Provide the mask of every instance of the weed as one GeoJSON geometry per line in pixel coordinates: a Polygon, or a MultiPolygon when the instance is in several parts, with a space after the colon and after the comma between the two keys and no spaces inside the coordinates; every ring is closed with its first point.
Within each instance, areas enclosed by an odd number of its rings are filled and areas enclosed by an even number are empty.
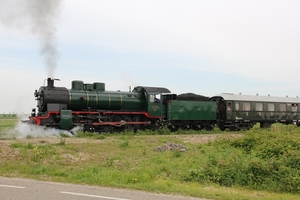
{"type": "Polygon", "coordinates": [[[60,133],[59,135],[64,138],[69,138],[70,136],[68,134],[64,133],[60,133]]]}
{"type": "Polygon", "coordinates": [[[113,161],[115,160],[111,158],[107,158],[106,163],[106,167],[108,167],[108,168],[113,166],[113,161]]]}
{"type": "Polygon", "coordinates": [[[147,152],[145,148],[144,147],[142,154],[144,156],[148,155],[147,154],[147,152]]]}
{"type": "Polygon", "coordinates": [[[130,141],[126,140],[124,141],[120,144],[120,148],[128,148],[129,146],[129,142],[130,141]]]}
{"type": "Polygon", "coordinates": [[[14,143],[10,144],[10,147],[13,148],[19,148],[23,147],[23,143],[17,142],[18,143],[14,143]]]}
{"type": "Polygon", "coordinates": [[[66,139],[60,138],[60,142],[57,144],[61,145],[65,145],[66,143],[66,139]]]}
{"type": "Polygon", "coordinates": [[[32,160],[36,162],[42,159],[46,153],[46,150],[41,149],[37,146],[35,147],[34,147],[33,151],[33,155],[32,160]]]}
{"type": "Polygon", "coordinates": [[[34,149],[34,145],[33,144],[29,142],[28,144],[27,142],[26,148],[29,149],[34,149]]]}
{"type": "Polygon", "coordinates": [[[107,138],[103,135],[98,135],[94,138],[99,139],[101,140],[107,138]]]}
{"type": "Polygon", "coordinates": [[[180,158],[182,156],[182,152],[180,152],[180,151],[176,149],[176,150],[173,151],[173,157],[176,158],[180,158]]]}

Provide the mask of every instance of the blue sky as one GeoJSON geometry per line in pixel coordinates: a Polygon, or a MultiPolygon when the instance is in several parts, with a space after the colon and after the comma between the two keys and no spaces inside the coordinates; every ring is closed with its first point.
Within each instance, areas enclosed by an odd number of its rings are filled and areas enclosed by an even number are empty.
{"type": "Polygon", "coordinates": [[[144,1],[130,0],[123,1],[75,0],[10,0],[12,1],[0,0],[0,92],[2,97],[0,105],[0,113],[29,113],[36,105],[33,94],[34,90],[40,87],[48,76],[62,79],[54,85],[69,88],[72,80],[81,80],[88,83],[105,82],[107,90],[128,90],[129,86],[133,87],[138,85],[166,87],[173,93],[183,93],[190,92],[210,96],[224,92],[278,96],[300,96],[299,66],[300,60],[300,14],[298,10],[300,2],[291,0],[283,1],[269,0],[259,1],[217,0],[209,1],[187,0],[144,1]],[[54,66],[51,74],[45,60],[45,54],[40,53],[46,40],[54,46],[54,66]],[[38,11],[46,9],[48,16],[38,11]],[[41,22],[44,16],[48,24],[41,22]]]}

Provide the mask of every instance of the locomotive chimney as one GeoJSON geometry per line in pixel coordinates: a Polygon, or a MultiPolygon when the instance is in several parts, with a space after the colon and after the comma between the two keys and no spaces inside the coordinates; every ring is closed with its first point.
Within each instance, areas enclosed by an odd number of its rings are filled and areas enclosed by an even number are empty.
{"type": "Polygon", "coordinates": [[[54,79],[48,78],[47,81],[47,86],[53,88],[54,86],[54,79]]]}

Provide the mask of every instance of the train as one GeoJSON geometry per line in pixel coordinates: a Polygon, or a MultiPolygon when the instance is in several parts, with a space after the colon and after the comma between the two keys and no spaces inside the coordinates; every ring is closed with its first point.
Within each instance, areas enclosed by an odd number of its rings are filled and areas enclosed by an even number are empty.
{"type": "Polygon", "coordinates": [[[269,127],[274,123],[279,123],[300,125],[300,112],[298,107],[300,100],[298,97],[277,97],[253,95],[247,95],[227,93],[223,93],[209,97],[192,93],[174,94],[168,89],[163,87],[158,87],[140,86],[134,87],[132,91],[107,91],[103,82],[85,83],[80,80],[75,80],[71,82],[71,88],[61,87],[55,87],[53,82],[57,79],[47,78],[47,85],[42,86],[34,92],[34,96],[37,102],[37,107],[32,109],[32,113],[29,117],[28,123],[46,127],[51,127],[66,130],[71,130],[76,127],[79,127],[86,131],[102,133],[115,132],[120,132],[126,130],[132,130],[134,131],[146,129],[154,130],[162,127],[166,127],[173,131],[181,129],[190,130],[212,130],[216,127],[223,131],[227,129],[233,131],[251,129],[255,124],[259,123],[261,128],[269,127]]]}

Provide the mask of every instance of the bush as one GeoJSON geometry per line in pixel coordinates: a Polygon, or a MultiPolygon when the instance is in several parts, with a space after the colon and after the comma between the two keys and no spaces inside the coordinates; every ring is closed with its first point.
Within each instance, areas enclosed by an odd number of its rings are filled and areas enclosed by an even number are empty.
{"type": "Polygon", "coordinates": [[[183,179],[186,181],[195,181],[203,183],[216,183],[222,186],[231,186],[235,185],[258,190],[266,190],[274,192],[283,192],[300,193],[300,139],[298,133],[299,129],[294,126],[290,126],[282,128],[280,125],[275,125],[275,132],[273,126],[269,130],[253,131],[247,132],[244,137],[236,139],[232,141],[226,140],[217,141],[210,144],[210,148],[222,152],[215,152],[207,150],[203,152],[209,152],[208,158],[203,166],[198,168],[189,170],[183,179]]]}

